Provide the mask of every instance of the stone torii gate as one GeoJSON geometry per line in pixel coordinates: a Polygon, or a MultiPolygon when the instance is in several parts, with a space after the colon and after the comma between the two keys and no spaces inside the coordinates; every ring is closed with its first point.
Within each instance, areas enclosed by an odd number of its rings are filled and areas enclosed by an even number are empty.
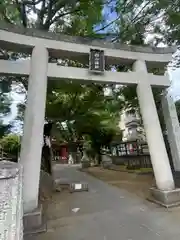
{"type": "Polygon", "coordinates": [[[22,141],[20,160],[24,170],[23,179],[23,189],[24,211],[26,213],[34,211],[38,206],[38,199],[40,171],[44,121],[47,83],[47,79],[52,80],[54,79],[80,81],[84,83],[88,82],[111,83],[130,85],[137,85],[137,93],[152,162],[153,169],[157,187],[152,190],[155,197],[165,205],[179,202],[180,198],[177,194],[180,190],[175,188],[172,172],[170,166],[168,157],[164,142],[162,133],[156,108],[151,87],[160,87],[166,89],[171,85],[167,75],[154,75],[151,71],[154,67],[163,69],[171,59],[174,49],[170,48],[161,48],[139,47],[108,43],[102,41],[92,40],[77,37],[73,37],[38,31],[34,29],[24,29],[10,26],[4,24],[0,24],[0,47],[3,49],[31,54],[31,60],[13,61],[0,60],[0,75],[29,76],[28,89],[28,99],[25,113],[24,128],[24,133],[22,141]],[[99,49],[104,51],[106,65],[115,64],[132,65],[133,72],[120,72],[104,71],[103,74],[95,74],[88,69],[62,66],[48,62],[49,56],[62,59],[65,58],[74,59],[88,63],[90,50],[94,48],[99,49]]]}

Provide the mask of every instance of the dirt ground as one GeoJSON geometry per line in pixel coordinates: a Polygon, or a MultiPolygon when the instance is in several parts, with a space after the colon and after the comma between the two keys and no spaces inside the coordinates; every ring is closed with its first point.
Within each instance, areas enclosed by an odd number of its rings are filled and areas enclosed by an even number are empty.
{"type": "Polygon", "coordinates": [[[155,181],[153,175],[154,174],[146,174],[140,175],[140,174],[124,172],[111,170],[100,168],[102,167],[90,167],[92,168],[84,169],[83,171],[88,173],[93,176],[99,179],[119,188],[124,189],[144,199],[146,199],[149,195],[149,188],[155,185],[155,181]]]}

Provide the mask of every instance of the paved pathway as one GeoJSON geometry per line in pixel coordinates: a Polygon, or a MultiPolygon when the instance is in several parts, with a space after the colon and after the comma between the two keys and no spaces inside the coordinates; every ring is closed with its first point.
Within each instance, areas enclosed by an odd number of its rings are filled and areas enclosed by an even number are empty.
{"type": "Polygon", "coordinates": [[[48,209],[49,214],[48,225],[48,230],[46,234],[41,234],[32,240],[115,240],[176,240],[180,239],[180,211],[174,210],[168,211],[148,202],[144,202],[135,196],[125,191],[109,185],[86,174],[77,170],[77,167],[59,166],[56,165],[55,176],[70,181],[81,181],[88,182],[89,186],[89,192],[70,193],[66,192],[58,193],[54,195],[53,200],[48,209]],[[78,212],[72,212],[74,208],[79,208],[78,212]]]}

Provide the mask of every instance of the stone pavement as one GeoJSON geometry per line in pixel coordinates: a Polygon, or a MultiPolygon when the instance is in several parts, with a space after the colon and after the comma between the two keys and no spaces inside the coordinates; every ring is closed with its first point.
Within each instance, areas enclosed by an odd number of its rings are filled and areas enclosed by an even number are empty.
{"type": "Polygon", "coordinates": [[[180,213],[179,209],[175,209],[167,210],[156,205],[155,204],[143,201],[137,197],[125,191],[109,185],[91,176],[77,170],[77,166],[71,166],[55,165],[55,177],[62,177],[63,181],[79,181],[88,182],[89,186],[89,192],[78,192],[70,194],[71,193],[65,191],[61,193],[55,193],[52,200],[48,207],[48,228],[47,232],[28,239],[33,240],[115,240],[178,240],[180,237],[180,213]]]}

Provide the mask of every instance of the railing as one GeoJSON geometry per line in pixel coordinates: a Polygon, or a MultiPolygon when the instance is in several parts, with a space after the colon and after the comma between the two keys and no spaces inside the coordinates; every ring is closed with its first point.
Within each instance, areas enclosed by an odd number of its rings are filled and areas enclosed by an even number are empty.
{"type": "Polygon", "coordinates": [[[0,161],[0,240],[22,240],[23,238],[23,213],[22,192],[22,167],[17,163],[6,161],[0,161]]]}
{"type": "Polygon", "coordinates": [[[147,143],[141,143],[137,141],[133,141],[129,142],[113,143],[112,142],[110,149],[112,159],[115,164],[123,165],[127,165],[127,168],[130,169],[150,168],[152,167],[147,143]]]}

